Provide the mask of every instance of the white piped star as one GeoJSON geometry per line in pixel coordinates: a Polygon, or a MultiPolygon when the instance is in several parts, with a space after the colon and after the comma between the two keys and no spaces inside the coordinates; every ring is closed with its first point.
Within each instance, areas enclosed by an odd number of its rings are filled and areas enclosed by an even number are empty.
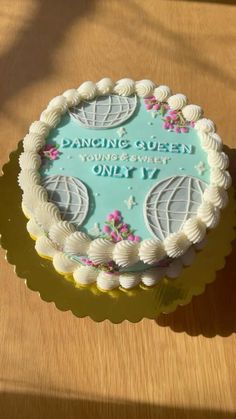
{"type": "Polygon", "coordinates": [[[205,163],[201,161],[196,165],[194,166],[196,170],[197,170],[199,175],[201,175],[205,172],[206,168],[205,167],[205,163]]]}
{"type": "Polygon", "coordinates": [[[121,127],[116,131],[120,138],[124,136],[127,132],[125,128],[123,127],[121,127]]]}
{"type": "Polygon", "coordinates": [[[135,199],[131,194],[127,200],[124,200],[124,202],[127,206],[127,207],[129,210],[133,208],[133,206],[137,205],[136,201],[135,203],[135,199]]]}

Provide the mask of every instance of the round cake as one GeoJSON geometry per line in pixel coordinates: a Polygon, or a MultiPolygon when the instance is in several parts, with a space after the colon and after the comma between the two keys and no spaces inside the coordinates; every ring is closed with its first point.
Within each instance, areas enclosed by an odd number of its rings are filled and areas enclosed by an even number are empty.
{"type": "Polygon", "coordinates": [[[222,150],[222,140],[216,132],[214,122],[204,117],[201,106],[190,104],[185,94],[173,94],[169,86],[156,84],[148,80],[135,82],[130,79],[122,79],[115,83],[110,78],[105,78],[96,83],[86,81],[77,89],[71,89],[52,99],[37,121],[32,123],[23,141],[24,152],[20,156],[19,184],[22,190],[22,209],[28,219],[27,230],[35,241],[35,248],[40,256],[52,259],[53,267],[63,275],[73,277],[74,284],[86,286],[96,283],[98,288],[106,291],[119,287],[129,289],[142,284],[148,287],[153,286],[163,278],[175,278],[179,276],[183,268],[191,264],[197,252],[203,247],[208,230],[217,227],[221,209],[227,205],[227,191],[232,181],[227,169],[228,157],[222,150]]]}

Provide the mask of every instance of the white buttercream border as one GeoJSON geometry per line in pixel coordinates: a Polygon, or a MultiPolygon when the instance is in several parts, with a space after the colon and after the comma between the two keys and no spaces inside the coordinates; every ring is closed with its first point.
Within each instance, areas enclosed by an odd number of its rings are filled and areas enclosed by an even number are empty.
{"type": "MultiPolygon", "coordinates": [[[[78,89],[71,89],[52,99],[47,107],[42,113],[39,120],[32,123],[23,141],[24,150],[19,159],[21,170],[19,177],[19,183],[24,193],[23,195],[22,204],[32,221],[36,215],[44,222],[44,229],[36,229],[40,237],[50,233],[52,227],[64,235],[62,242],[73,232],[65,233],[65,223],[61,219],[58,208],[53,204],[47,202],[44,188],[40,186],[38,172],[41,162],[38,152],[43,146],[50,130],[58,125],[63,114],[67,111],[69,107],[78,105],[84,99],[90,100],[97,96],[113,93],[123,96],[135,94],[141,97],[147,97],[155,94],[165,98],[171,108],[178,110],[182,109],[186,120],[195,122],[195,128],[199,134],[202,147],[208,154],[208,163],[210,167],[210,183],[203,194],[203,202],[209,203],[199,211],[198,215],[187,220],[181,232],[169,236],[162,242],[156,240],[157,254],[167,255],[176,258],[184,254],[187,249],[186,242],[189,246],[202,240],[205,235],[207,228],[214,228],[219,218],[219,210],[227,204],[227,190],[231,184],[231,178],[226,169],[228,165],[228,158],[222,151],[222,141],[216,132],[214,123],[210,120],[201,117],[202,111],[198,105],[187,105],[188,101],[185,95],[179,94],[172,95],[169,86],[156,86],[151,80],[143,80],[136,82],[130,79],[123,79],[113,83],[111,79],[106,78],[96,83],[89,81],[80,85],[78,89]]],[[[144,239],[140,244],[128,242],[129,246],[134,246],[129,258],[125,254],[125,261],[121,255],[127,253],[121,248],[127,245],[121,242],[113,245],[106,243],[113,248],[112,256],[115,262],[119,261],[119,266],[129,266],[140,260],[149,260],[153,264],[153,254],[155,254],[155,239],[144,239]]],[[[68,257],[59,257],[57,249],[57,257],[60,261],[60,267],[59,271],[73,274],[74,270],[78,268],[78,264],[73,264],[68,257]]],[[[104,241],[100,239],[91,240],[88,235],[87,255],[91,254],[91,249],[94,258],[94,248],[100,250],[100,246],[104,246],[104,241]]],[[[138,276],[142,280],[141,276],[137,273],[137,279],[133,273],[133,280],[129,277],[129,284],[136,285],[138,276]]],[[[51,249],[46,250],[47,245],[42,253],[51,257],[51,249]]],[[[111,281],[107,278],[114,287],[119,286],[117,281],[111,281]]],[[[60,253],[65,256],[64,247],[61,244],[60,253]]],[[[104,285],[104,279],[100,276],[100,282],[104,285]]],[[[124,277],[121,282],[125,284],[124,277]]]]}

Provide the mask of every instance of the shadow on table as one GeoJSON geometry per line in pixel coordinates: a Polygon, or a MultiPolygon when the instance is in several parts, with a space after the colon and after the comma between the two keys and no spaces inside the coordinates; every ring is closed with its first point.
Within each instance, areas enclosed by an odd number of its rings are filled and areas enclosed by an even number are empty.
{"type": "MultiPolygon", "coordinates": [[[[203,335],[206,337],[212,337],[217,335],[224,336],[229,336],[236,331],[236,239],[232,244],[232,252],[226,259],[225,267],[216,273],[216,279],[214,283],[207,285],[205,292],[201,295],[193,298],[191,303],[182,307],[178,307],[176,311],[167,315],[163,314],[159,316],[156,322],[159,326],[169,327],[176,332],[185,332],[192,336],[203,335]]],[[[234,188],[236,191],[236,150],[225,146],[224,148],[230,159],[230,171],[233,181],[234,188]]]]}
{"type": "MultiPolygon", "coordinates": [[[[0,57],[0,74],[7,74],[14,71],[16,77],[11,77],[11,83],[1,83],[1,98],[0,107],[4,108],[5,102],[13,97],[30,85],[39,81],[51,74],[55,74],[54,55],[67,35],[69,28],[76,22],[78,25],[78,20],[83,18],[94,12],[95,0],[78,0],[75,2],[66,2],[62,0],[57,0],[56,3],[45,0],[35,0],[36,12],[18,32],[14,41],[10,46],[0,57]]],[[[10,20],[19,18],[19,16],[14,14],[14,8],[9,7],[7,18],[10,20]]],[[[5,17],[0,10],[0,18],[5,17]]]]}
{"type": "Polygon", "coordinates": [[[145,403],[105,401],[96,401],[62,398],[51,396],[34,395],[13,393],[0,393],[1,418],[21,419],[22,418],[27,419],[55,419],[53,418],[62,419],[67,418],[71,419],[75,418],[92,419],[127,419],[148,419],[190,419],[234,419],[236,415],[232,412],[228,412],[215,410],[182,408],[154,405],[145,403]]]}

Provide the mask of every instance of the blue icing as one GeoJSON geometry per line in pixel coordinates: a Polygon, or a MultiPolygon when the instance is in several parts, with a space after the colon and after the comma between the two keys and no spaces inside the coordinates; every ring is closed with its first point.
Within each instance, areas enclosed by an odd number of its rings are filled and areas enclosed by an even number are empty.
{"type": "Polygon", "coordinates": [[[89,232],[96,225],[102,227],[108,213],[116,209],[121,211],[124,221],[129,224],[142,239],[150,237],[150,233],[146,227],[143,212],[143,206],[146,196],[152,187],[160,181],[171,176],[182,175],[193,176],[209,184],[209,169],[206,153],[202,150],[197,132],[191,128],[188,133],[178,133],[166,131],[163,127],[163,122],[158,115],[155,119],[145,108],[142,101],[138,100],[138,105],[133,116],[119,127],[110,128],[97,130],[83,127],[70,115],[65,115],[56,129],[52,130],[46,142],[57,145],[61,153],[58,159],[53,161],[46,160],[41,169],[41,175],[61,175],[77,177],[84,183],[88,190],[92,206],[83,225],[83,230],[89,232]],[[154,163],[137,161],[139,157],[146,158],[163,158],[168,160],[154,163]],[[110,154],[112,160],[102,161],[88,161],[97,155],[107,155],[110,154]],[[207,169],[200,175],[195,167],[202,161],[207,169]],[[126,131],[121,138],[118,133],[122,127],[126,131]],[[110,140],[120,147],[114,148],[105,146],[112,144],[110,140]],[[133,201],[132,209],[128,209],[127,204],[133,201]],[[144,149],[149,141],[149,147],[156,150],[144,149]],[[95,147],[79,147],[87,144],[95,147]],[[126,160],[132,156],[132,161],[126,160]]]}

